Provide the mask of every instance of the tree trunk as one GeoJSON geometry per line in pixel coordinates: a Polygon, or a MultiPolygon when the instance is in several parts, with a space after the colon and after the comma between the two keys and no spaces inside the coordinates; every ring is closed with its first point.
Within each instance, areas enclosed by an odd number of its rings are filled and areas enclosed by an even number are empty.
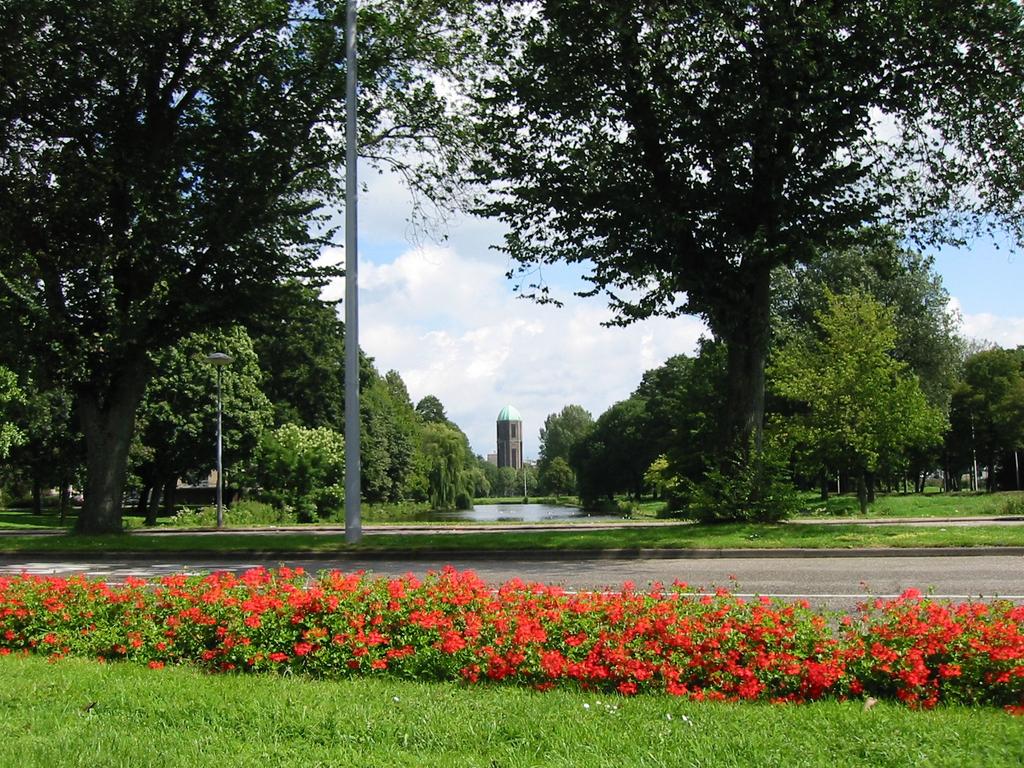
{"type": "Polygon", "coordinates": [[[68,508],[70,501],[70,484],[67,482],[62,480],[59,493],[59,521],[62,526],[65,521],[68,508]]]}
{"type": "Polygon", "coordinates": [[[175,512],[175,500],[177,484],[176,479],[170,479],[164,483],[162,495],[163,499],[163,507],[165,515],[173,516],[175,512]]]}
{"type": "Polygon", "coordinates": [[[33,477],[32,484],[32,510],[34,515],[42,515],[42,484],[38,477],[33,477]]]}
{"type": "Polygon", "coordinates": [[[149,526],[156,526],[161,496],[161,487],[158,481],[151,484],[149,495],[147,501],[145,525],[149,526]]]}
{"type": "Polygon", "coordinates": [[[864,515],[868,512],[868,500],[867,483],[864,474],[859,474],[857,480],[857,495],[861,514],[864,515]]]}
{"type": "Polygon", "coordinates": [[[91,390],[79,393],[78,404],[86,450],[85,502],[78,519],[78,531],[84,533],[118,533],[122,531],[122,497],[127,471],[127,459],[135,422],[135,413],[144,391],[147,376],[140,370],[118,376],[103,397],[91,390]]]}
{"type": "Polygon", "coordinates": [[[828,501],[830,488],[829,487],[830,479],[827,470],[823,470],[820,477],[820,497],[821,501],[828,501]]]}
{"type": "Polygon", "coordinates": [[[727,349],[727,376],[726,399],[720,421],[720,448],[719,464],[722,469],[732,465],[730,460],[738,456],[745,460],[749,459],[751,448],[756,453],[761,451],[765,410],[765,369],[770,326],[770,270],[751,268],[743,274],[747,285],[741,296],[745,306],[739,312],[734,305],[723,309],[727,316],[727,322],[716,323],[712,317],[712,328],[723,340],[727,349]]]}
{"type": "Polygon", "coordinates": [[[151,488],[151,484],[145,483],[140,491],[136,505],[135,514],[140,517],[145,516],[147,509],[147,501],[151,488]]]}
{"type": "Polygon", "coordinates": [[[875,473],[871,472],[865,474],[865,479],[867,498],[868,503],[871,504],[875,502],[876,482],[875,473]]]}

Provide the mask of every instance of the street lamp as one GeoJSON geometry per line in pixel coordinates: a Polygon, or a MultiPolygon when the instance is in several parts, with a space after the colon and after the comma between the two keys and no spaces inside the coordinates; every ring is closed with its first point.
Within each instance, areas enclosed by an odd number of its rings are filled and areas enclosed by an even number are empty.
{"type": "Polygon", "coordinates": [[[234,358],[225,353],[215,352],[207,355],[206,360],[217,368],[217,418],[216,441],[216,464],[217,478],[216,501],[216,525],[219,530],[223,527],[223,475],[222,452],[222,368],[232,362],[234,358]]]}
{"type": "Polygon", "coordinates": [[[358,340],[357,237],[357,71],[356,24],[357,0],[346,0],[346,129],[345,200],[345,360],[345,540],[349,543],[358,543],[362,538],[361,515],[361,493],[359,375],[358,340]]]}

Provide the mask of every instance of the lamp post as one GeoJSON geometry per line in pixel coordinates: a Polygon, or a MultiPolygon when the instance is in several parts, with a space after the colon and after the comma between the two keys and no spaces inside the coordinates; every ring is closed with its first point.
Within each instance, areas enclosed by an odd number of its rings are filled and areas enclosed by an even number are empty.
{"type": "Polygon", "coordinates": [[[358,0],[346,0],[346,89],[345,240],[345,397],[345,540],[349,543],[357,543],[362,539],[361,516],[361,494],[359,376],[358,341],[357,236],[357,72],[356,21],[358,0]]]}
{"type": "Polygon", "coordinates": [[[216,465],[217,477],[216,500],[216,525],[219,530],[223,527],[223,475],[222,452],[222,368],[233,361],[233,357],[221,352],[214,352],[207,356],[206,360],[217,368],[217,413],[216,436],[216,465]]]}

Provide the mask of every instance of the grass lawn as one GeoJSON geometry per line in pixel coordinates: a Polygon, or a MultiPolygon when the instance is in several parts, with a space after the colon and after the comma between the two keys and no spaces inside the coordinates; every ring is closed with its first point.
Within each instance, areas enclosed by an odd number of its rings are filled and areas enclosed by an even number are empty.
{"type": "Polygon", "coordinates": [[[948,707],[921,713],[883,702],[866,711],[860,702],[799,705],[697,704],[666,696],[622,697],[566,691],[543,692],[504,687],[433,684],[375,679],[328,681],[262,676],[209,676],[186,668],[154,670],[132,665],[6,657],[0,660],[0,731],[0,766],[157,766],[164,768],[204,766],[445,766],[515,767],[520,766],[869,766],[1019,766],[1024,760],[1024,720],[995,709],[948,707]]]}
{"type": "MultiPolygon", "coordinates": [[[[977,492],[878,495],[867,513],[871,517],[940,517],[1024,515],[1024,492],[1013,491],[993,493],[977,492]]],[[[802,513],[816,516],[839,515],[859,516],[859,506],[855,495],[830,496],[829,500],[823,502],[817,494],[805,494],[802,513]]]]}
{"type": "MultiPolygon", "coordinates": [[[[0,529],[7,529],[30,530],[42,528],[53,528],[61,526],[58,513],[54,513],[37,515],[27,510],[9,509],[0,509],[0,529]]],[[[69,527],[74,524],[78,513],[71,513],[65,520],[64,527],[69,527]]]]}
{"type": "Polygon", "coordinates": [[[854,524],[825,525],[751,524],[693,525],[684,524],[652,528],[630,527],[608,530],[520,531],[495,531],[467,533],[391,534],[367,534],[359,545],[347,545],[342,534],[290,533],[263,534],[231,533],[215,535],[187,534],[148,536],[133,534],[105,536],[82,536],[70,534],[57,536],[0,536],[0,553],[96,554],[117,552],[158,553],[185,552],[216,553],[242,552],[285,553],[307,553],[430,552],[457,553],[462,551],[539,550],[551,551],[653,548],[706,549],[736,548],[769,549],[786,547],[821,548],[1024,546],[1024,526],[918,527],[895,525],[871,527],[854,524]]]}

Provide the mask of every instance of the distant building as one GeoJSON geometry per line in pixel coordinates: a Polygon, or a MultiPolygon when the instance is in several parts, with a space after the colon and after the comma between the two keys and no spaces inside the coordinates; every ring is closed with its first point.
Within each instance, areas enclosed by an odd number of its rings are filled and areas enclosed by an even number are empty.
{"type": "Polygon", "coordinates": [[[522,418],[517,409],[510,405],[506,405],[498,415],[497,424],[497,464],[498,468],[509,467],[519,470],[523,465],[523,445],[522,418]]]}
{"type": "Polygon", "coordinates": [[[498,462],[498,453],[488,453],[486,458],[487,462],[493,465],[497,466],[498,462]]]}

